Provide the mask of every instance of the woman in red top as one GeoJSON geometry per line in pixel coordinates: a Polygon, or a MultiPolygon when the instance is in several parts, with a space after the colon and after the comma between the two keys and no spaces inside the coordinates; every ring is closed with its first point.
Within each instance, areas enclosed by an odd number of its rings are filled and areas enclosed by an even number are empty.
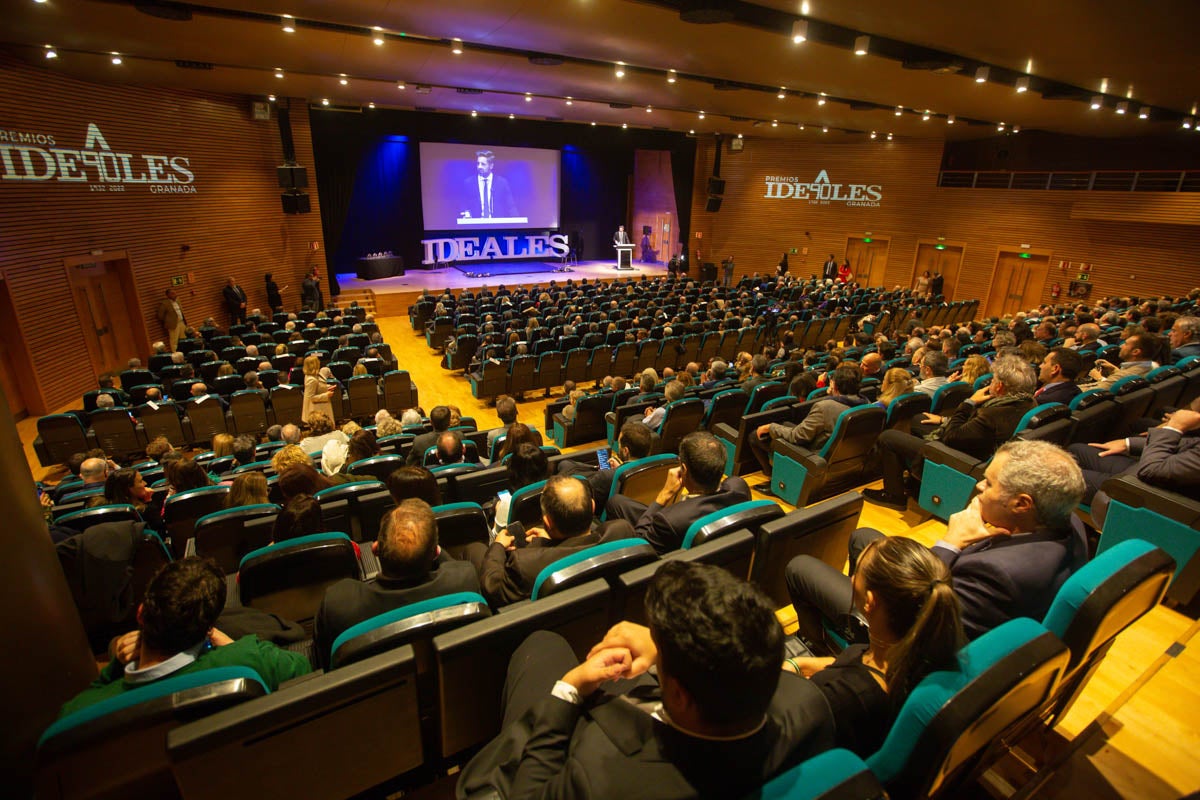
{"type": "Polygon", "coordinates": [[[850,282],[853,276],[850,264],[848,259],[843,261],[838,271],[837,278],[839,282],[844,283],[850,282]]]}

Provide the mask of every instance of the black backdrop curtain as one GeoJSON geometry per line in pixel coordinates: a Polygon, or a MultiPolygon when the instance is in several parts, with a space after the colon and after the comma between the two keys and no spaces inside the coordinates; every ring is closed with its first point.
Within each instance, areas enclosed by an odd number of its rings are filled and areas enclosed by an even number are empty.
{"type": "Polygon", "coordinates": [[[655,130],[624,130],[575,124],[470,117],[422,112],[372,110],[357,114],[310,109],[314,155],[331,295],[337,293],[336,273],[355,271],[355,259],[371,252],[391,251],[403,257],[407,268],[419,267],[423,257],[422,238],[426,238],[420,211],[419,141],[556,149],[562,151],[560,230],[584,246],[579,258],[609,258],[611,232],[628,220],[629,184],[634,170],[634,152],[639,149],[670,151],[680,240],[688,246],[696,142],[682,134],[655,130]]]}

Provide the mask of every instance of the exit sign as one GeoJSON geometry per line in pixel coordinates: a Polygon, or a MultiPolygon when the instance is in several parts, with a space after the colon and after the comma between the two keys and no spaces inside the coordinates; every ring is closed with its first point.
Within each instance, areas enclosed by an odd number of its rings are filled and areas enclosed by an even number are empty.
{"type": "Polygon", "coordinates": [[[171,286],[176,287],[183,286],[185,282],[185,279],[183,275],[177,275],[171,277],[171,286]]]}
{"type": "Polygon", "coordinates": [[[1090,281],[1090,273],[1078,273],[1077,278],[1078,281],[1090,281]]]}

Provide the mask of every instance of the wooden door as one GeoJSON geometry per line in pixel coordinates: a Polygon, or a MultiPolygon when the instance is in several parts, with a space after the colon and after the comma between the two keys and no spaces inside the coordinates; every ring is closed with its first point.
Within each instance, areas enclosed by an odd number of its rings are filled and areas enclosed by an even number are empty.
{"type": "Polygon", "coordinates": [[[17,318],[6,283],[0,283],[0,383],[7,398],[8,409],[18,421],[28,415],[28,403],[22,388],[27,381],[21,381],[21,372],[17,366],[24,357],[22,351],[25,347],[22,333],[16,323],[17,318]]]}
{"type": "Polygon", "coordinates": [[[984,316],[1003,316],[1036,306],[1040,303],[1049,268],[1049,256],[1029,254],[1030,258],[1023,258],[1021,252],[1002,252],[998,254],[984,316]]]}
{"type": "Polygon", "coordinates": [[[876,239],[866,242],[858,238],[847,239],[846,257],[850,262],[855,281],[864,286],[878,287],[883,285],[890,242],[884,239],[876,239]]]}
{"type": "Polygon", "coordinates": [[[952,300],[954,295],[954,289],[957,283],[961,261],[963,256],[963,247],[953,245],[943,245],[940,251],[934,243],[921,243],[918,248],[916,262],[909,286],[915,286],[918,277],[928,270],[932,276],[936,271],[941,273],[944,279],[943,293],[947,301],[952,300]]]}
{"type": "Polygon", "coordinates": [[[129,358],[138,354],[133,333],[135,321],[131,318],[122,282],[123,263],[116,261],[100,261],[75,266],[71,271],[74,299],[84,337],[92,362],[98,373],[122,370],[129,358]]]}

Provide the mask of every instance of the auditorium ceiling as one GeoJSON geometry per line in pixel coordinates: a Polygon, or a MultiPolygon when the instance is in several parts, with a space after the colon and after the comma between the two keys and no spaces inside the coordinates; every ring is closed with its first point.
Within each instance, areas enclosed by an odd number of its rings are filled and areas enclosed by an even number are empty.
{"type": "Polygon", "coordinates": [[[961,139],[1035,130],[1085,136],[1116,137],[1172,133],[1196,137],[1197,127],[1182,128],[1200,97],[1200,50],[1190,40],[1200,28],[1200,3],[1195,0],[1011,0],[1005,4],[938,0],[757,0],[356,0],[253,0],[199,4],[116,0],[4,0],[4,47],[16,56],[80,78],[305,100],[333,113],[395,108],[687,131],[850,142],[870,136],[961,139]],[[49,44],[58,58],[46,59],[49,44]]]}

